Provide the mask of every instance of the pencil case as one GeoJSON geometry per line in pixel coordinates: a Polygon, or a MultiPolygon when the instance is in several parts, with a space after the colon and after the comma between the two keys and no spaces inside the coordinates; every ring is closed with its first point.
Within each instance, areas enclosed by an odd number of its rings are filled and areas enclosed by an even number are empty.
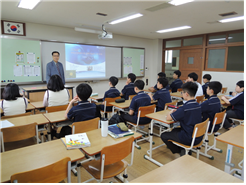
{"type": "Polygon", "coordinates": [[[121,122],[116,125],[123,131],[128,131],[128,129],[124,122],[121,122]]]}
{"type": "Polygon", "coordinates": [[[125,99],[123,98],[119,99],[116,99],[115,102],[117,103],[121,103],[125,102],[125,99]]]}

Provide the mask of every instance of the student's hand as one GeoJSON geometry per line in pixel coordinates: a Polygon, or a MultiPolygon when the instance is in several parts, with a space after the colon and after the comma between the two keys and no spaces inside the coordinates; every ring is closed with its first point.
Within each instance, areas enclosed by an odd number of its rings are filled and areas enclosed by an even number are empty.
{"type": "Polygon", "coordinates": [[[79,100],[78,96],[75,96],[70,102],[70,103],[74,103],[78,101],[79,101],[79,100]]]}
{"type": "Polygon", "coordinates": [[[221,100],[225,101],[226,99],[227,101],[227,97],[223,96],[222,95],[221,100]]]}
{"type": "Polygon", "coordinates": [[[237,94],[238,93],[234,92],[233,91],[232,96],[236,96],[237,94]]]}
{"type": "Polygon", "coordinates": [[[152,93],[148,93],[149,96],[152,97],[152,93]]]}
{"type": "Polygon", "coordinates": [[[172,109],[170,112],[170,114],[178,110],[176,109],[172,109]]]}

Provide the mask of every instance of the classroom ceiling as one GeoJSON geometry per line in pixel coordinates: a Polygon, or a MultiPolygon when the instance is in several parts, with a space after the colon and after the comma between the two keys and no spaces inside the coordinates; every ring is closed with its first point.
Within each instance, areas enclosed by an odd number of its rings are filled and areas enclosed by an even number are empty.
{"type": "Polygon", "coordinates": [[[163,4],[169,0],[155,1],[116,1],[118,0],[110,1],[86,1],[80,0],[74,1],[52,0],[43,0],[32,10],[23,9],[17,8],[19,0],[2,0],[1,11],[1,19],[11,21],[28,22],[49,25],[59,26],[72,28],[77,27],[101,30],[101,26],[105,23],[106,30],[115,34],[152,39],[162,39],[201,34],[207,33],[241,29],[244,29],[244,21],[239,21],[228,23],[219,23],[218,20],[224,19],[220,14],[230,12],[235,12],[238,14],[225,17],[226,18],[235,17],[244,15],[244,4],[243,0],[222,0],[218,1],[212,0],[196,0],[193,2],[177,6],[165,6],[169,4],[163,4]],[[136,19],[113,25],[106,23],[107,22],[135,13],[143,13],[142,17],[136,19]],[[156,33],[157,30],[189,25],[193,28],[190,29],[165,33],[156,33]],[[145,9],[157,6],[158,6],[156,11],[151,11],[145,9]],[[95,14],[99,12],[107,14],[107,16],[100,16],[95,14]]]}

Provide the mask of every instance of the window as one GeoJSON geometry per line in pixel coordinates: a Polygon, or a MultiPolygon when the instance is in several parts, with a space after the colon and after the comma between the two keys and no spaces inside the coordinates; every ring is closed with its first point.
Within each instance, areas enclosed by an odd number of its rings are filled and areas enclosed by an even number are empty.
{"type": "Polygon", "coordinates": [[[189,46],[198,45],[202,45],[203,42],[203,38],[202,37],[198,37],[196,38],[192,38],[184,39],[183,42],[183,46],[189,46]]]}
{"type": "Polygon", "coordinates": [[[226,69],[232,71],[243,71],[244,69],[244,46],[236,46],[234,47],[228,47],[228,52],[227,65],[226,69]]]}
{"type": "Polygon", "coordinates": [[[226,35],[217,35],[213,36],[209,36],[208,42],[209,46],[211,44],[224,44],[226,40],[226,35]]]}
{"type": "Polygon", "coordinates": [[[208,52],[208,57],[207,68],[211,68],[224,69],[225,60],[225,56],[226,50],[225,48],[221,49],[209,49],[208,52]]]}
{"type": "Polygon", "coordinates": [[[194,64],[194,57],[188,57],[188,64],[194,64]]]}
{"type": "Polygon", "coordinates": [[[166,41],[166,48],[179,47],[181,47],[181,40],[172,40],[170,41],[166,41]]]}
{"type": "Polygon", "coordinates": [[[244,40],[244,33],[243,32],[241,33],[237,33],[229,34],[228,39],[228,43],[237,42],[243,42],[244,40]]]}

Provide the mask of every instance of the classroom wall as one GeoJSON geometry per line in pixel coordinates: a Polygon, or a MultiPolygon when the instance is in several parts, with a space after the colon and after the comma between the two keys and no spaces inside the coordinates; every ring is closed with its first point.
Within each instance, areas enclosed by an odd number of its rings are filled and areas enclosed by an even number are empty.
{"type": "Polygon", "coordinates": [[[244,80],[244,73],[240,72],[223,72],[207,71],[203,71],[202,74],[202,76],[206,74],[210,74],[212,76],[212,80],[210,81],[219,81],[221,82],[223,87],[228,87],[227,92],[228,93],[230,91],[234,91],[235,93],[235,87],[237,82],[241,80],[244,80]]]}
{"type": "MultiPolygon", "coordinates": [[[[145,72],[145,76],[146,77],[142,78],[145,82],[148,77],[149,85],[150,86],[156,85],[157,73],[161,71],[162,63],[162,39],[147,39],[113,34],[113,40],[102,40],[98,39],[97,34],[93,34],[74,31],[74,28],[70,28],[54,26],[38,24],[34,23],[26,23],[26,37],[35,39],[48,40],[53,40],[65,42],[79,42],[89,44],[97,44],[115,46],[138,47],[145,48],[145,67],[149,68],[145,72]]],[[[95,83],[91,83],[94,92],[105,92],[108,88],[108,81],[100,81],[95,83]]],[[[125,84],[125,79],[120,79],[117,87],[120,91],[125,84]]],[[[66,85],[74,86],[76,87],[79,82],[74,83],[66,83],[66,85]]],[[[19,87],[29,87],[34,85],[23,85],[19,87]]],[[[51,54],[47,52],[47,55],[50,55],[50,60],[52,60],[51,54]]],[[[40,84],[35,86],[41,86],[40,84]]]]}

